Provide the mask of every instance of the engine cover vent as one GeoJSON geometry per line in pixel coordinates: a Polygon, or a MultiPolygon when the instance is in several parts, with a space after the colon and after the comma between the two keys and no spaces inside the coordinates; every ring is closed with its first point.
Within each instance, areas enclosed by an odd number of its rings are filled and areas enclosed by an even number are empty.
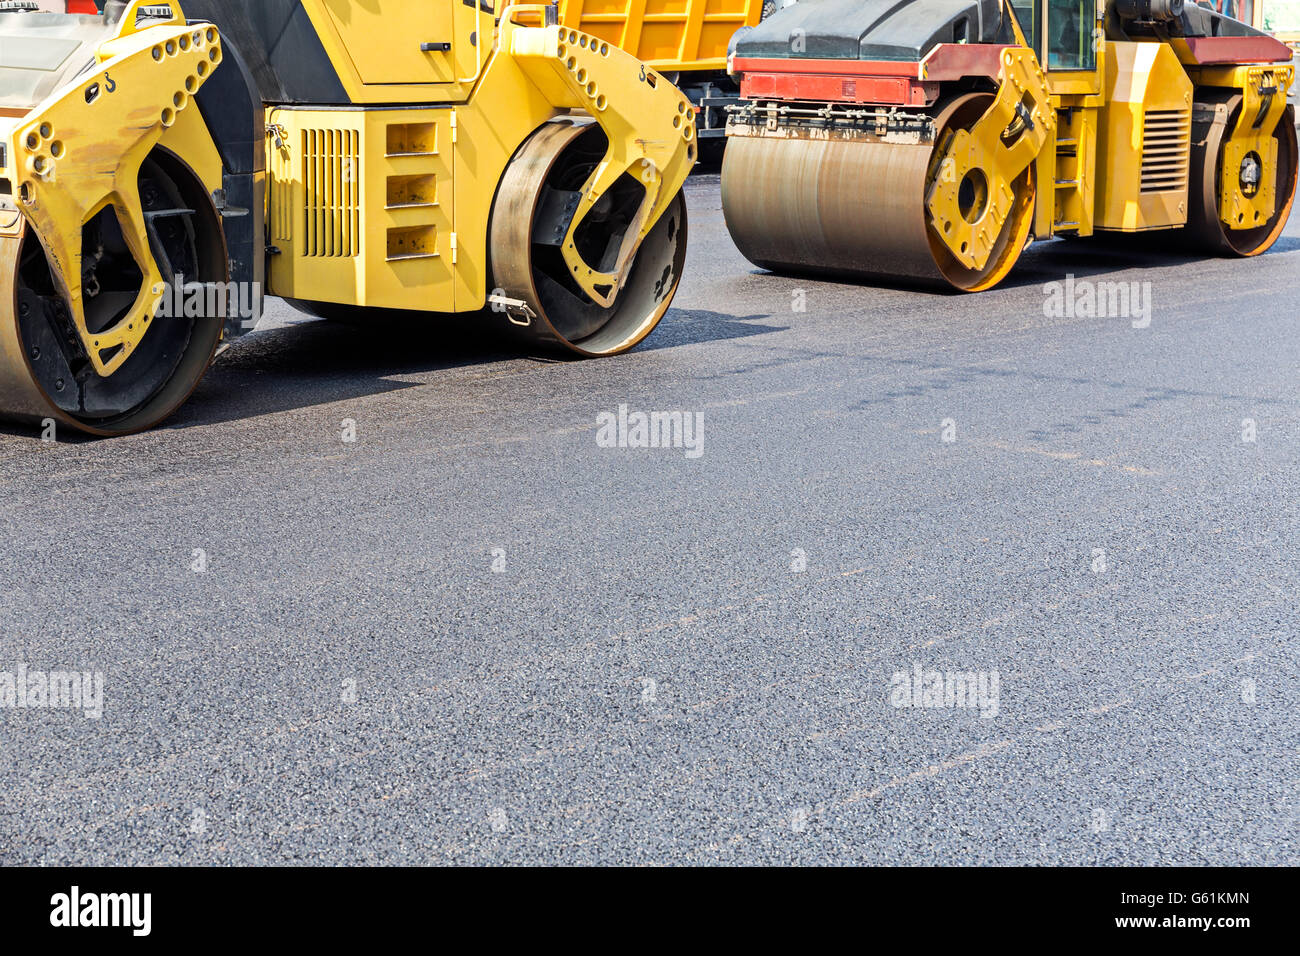
{"type": "Polygon", "coordinates": [[[359,134],[354,130],[306,129],[301,131],[302,141],[301,158],[302,166],[304,234],[300,247],[303,256],[333,258],[355,257],[359,250],[360,217],[359,134]]]}
{"type": "Polygon", "coordinates": [[[1191,110],[1153,110],[1145,113],[1141,175],[1141,192],[1146,193],[1186,190],[1188,183],[1190,158],[1191,110]]]}

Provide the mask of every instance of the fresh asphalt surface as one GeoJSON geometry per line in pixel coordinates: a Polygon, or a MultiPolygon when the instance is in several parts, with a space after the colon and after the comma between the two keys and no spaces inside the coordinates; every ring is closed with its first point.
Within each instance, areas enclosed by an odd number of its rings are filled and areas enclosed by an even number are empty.
{"type": "Polygon", "coordinates": [[[1035,246],[1005,287],[973,298],[768,275],[741,259],[723,227],[716,173],[690,181],[691,249],[685,283],[660,329],[632,355],[587,363],[521,358],[473,335],[311,323],[276,302],[263,328],[224,353],[189,404],[166,428],[126,440],[41,443],[31,429],[0,430],[0,670],[99,669],[107,680],[101,721],[62,710],[0,710],[0,863],[1090,863],[1300,863],[1300,667],[1296,653],[1300,559],[1300,336],[1296,308],[1300,226],[1257,261],[1192,260],[1162,254],[1158,235],[1137,251],[1084,243],[1035,246]],[[597,447],[596,416],[619,408],[702,412],[705,454],[597,447]],[[998,713],[891,707],[891,675],[913,668],[999,673],[998,713]],[[1127,317],[1045,317],[1043,285],[1067,275],[1151,284],[1151,325],[1137,330],[1127,317]]]}

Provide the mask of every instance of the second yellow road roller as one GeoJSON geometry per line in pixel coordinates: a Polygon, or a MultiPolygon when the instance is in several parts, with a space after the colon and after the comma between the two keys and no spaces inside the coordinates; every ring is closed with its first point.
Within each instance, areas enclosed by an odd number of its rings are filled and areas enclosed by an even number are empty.
{"type": "Polygon", "coordinates": [[[683,273],[687,231],[682,186],[697,156],[695,114],[685,96],[659,74],[609,42],[558,22],[554,5],[495,5],[489,0],[183,0],[160,4],[109,0],[95,16],[40,12],[35,3],[9,2],[0,7],[0,417],[41,425],[51,421],[97,435],[119,435],[157,425],[189,396],[220,346],[253,327],[262,295],[280,296],[313,313],[365,323],[374,315],[474,313],[536,345],[584,357],[629,350],[651,332],[668,308],[683,273]]]}
{"type": "Polygon", "coordinates": [[[1172,0],[800,0],[733,38],[728,68],[740,79],[742,103],[731,112],[722,178],[722,206],[731,235],[746,258],[769,270],[916,282],[969,292],[991,289],[1009,274],[1029,242],[1058,236],[1085,237],[1153,232],[1174,233],[1180,246],[1213,254],[1250,257],[1271,248],[1287,222],[1295,195],[1297,168],[1296,118],[1286,99],[1294,80],[1291,50],[1274,38],[1208,8],[1172,0]]]}

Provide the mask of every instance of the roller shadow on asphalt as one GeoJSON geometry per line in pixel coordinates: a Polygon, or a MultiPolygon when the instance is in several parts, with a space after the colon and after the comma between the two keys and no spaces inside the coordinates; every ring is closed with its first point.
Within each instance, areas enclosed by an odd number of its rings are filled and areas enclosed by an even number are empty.
{"type": "MultiPolygon", "coordinates": [[[[1173,268],[1202,262],[1235,261],[1229,258],[1181,251],[1177,249],[1151,250],[1151,236],[1143,234],[1127,235],[1118,234],[1099,239],[1095,237],[1081,239],[1057,238],[1033,244],[1026,250],[1014,269],[995,289],[979,295],[995,294],[999,291],[1033,287],[1071,275],[1078,277],[1101,277],[1133,270],[1173,268]]],[[[896,278],[878,277],[869,278],[829,273],[774,272],[753,266],[747,273],[752,276],[774,278],[801,278],[809,281],[907,292],[937,300],[956,299],[970,295],[954,289],[896,278]]],[[[1300,250],[1300,238],[1281,237],[1260,259],[1300,250]]]]}
{"type": "Polygon", "coordinates": [[[763,334],[786,331],[787,325],[759,324],[774,317],[769,314],[738,316],[707,310],[672,309],[667,315],[656,331],[637,347],[636,352],[646,352],[697,344],[747,338],[763,334]]]}
{"type": "MultiPolygon", "coordinates": [[[[174,429],[216,424],[361,398],[437,383],[400,381],[398,377],[505,363],[535,356],[491,330],[470,321],[432,317],[415,321],[381,320],[370,326],[310,319],[255,332],[237,341],[216,360],[186,406],[161,427],[174,429]]],[[[705,310],[671,310],[660,325],[631,355],[688,345],[743,338],[784,330],[784,326],[759,324],[767,315],[738,317],[705,310]]],[[[31,437],[32,431],[19,428],[11,433],[31,437]]],[[[560,357],[560,364],[582,360],[560,357]]],[[[621,375],[635,366],[621,365],[621,375]]],[[[537,356],[552,362],[557,356],[537,356]]]]}
{"type": "MultiPolygon", "coordinates": [[[[1062,238],[1034,244],[1025,252],[1017,266],[1000,287],[1006,289],[1033,287],[1049,281],[1058,281],[1067,275],[1093,278],[1139,270],[1175,268],[1203,263],[1243,261],[1230,258],[1184,251],[1176,248],[1152,248],[1152,236],[1143,234],[1117,234],[1112,236],[1078,239],[1062,238]]],[[[1260,259],[1300,250],[1300,238],[1281,237],[1260,259]]]]}

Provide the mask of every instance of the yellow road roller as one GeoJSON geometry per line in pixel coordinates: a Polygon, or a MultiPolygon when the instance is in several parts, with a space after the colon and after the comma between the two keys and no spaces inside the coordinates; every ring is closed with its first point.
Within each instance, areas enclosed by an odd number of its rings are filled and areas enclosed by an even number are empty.
{"type": "Polygon", "coordinates": [[[668,308],[682,276],[688,232],[681,188],[697,155],[694,111],[673,84],[613,44],[557,22],[555,7],[533,3],[498,7],[488,0],[187,0],[162,4],[109,0],[98,15],[53,15],[21,1],[0,6],[0,416],[25,422],[55,421],[100,436],[151,428],[192,392],[218,348],[254,326],[263,295],[279,296],[314,314],[362,321],[383,314],[473,313],[535,345],[581,356],[604,356],[630,349],[651,332],[668,308]]]}
{"type": "Polygon", "coordinates": [[[1253,256],[1270,248],[1283,230],[1294,200],[1297,170],[1295,119],[1286,97],[1294,81],[1291,50],[1274,38],[1211,9],[1178,0],[801,0],[732,39],[729,68],[740,79],[742,103],[730,113],[721,198],[728,228],[744,256],[766,269],[914,282],[970,292],[990,289],[1004,279],[1033,239],[1168,232],[1185,248],[1230,256],[1253,256]]]}

